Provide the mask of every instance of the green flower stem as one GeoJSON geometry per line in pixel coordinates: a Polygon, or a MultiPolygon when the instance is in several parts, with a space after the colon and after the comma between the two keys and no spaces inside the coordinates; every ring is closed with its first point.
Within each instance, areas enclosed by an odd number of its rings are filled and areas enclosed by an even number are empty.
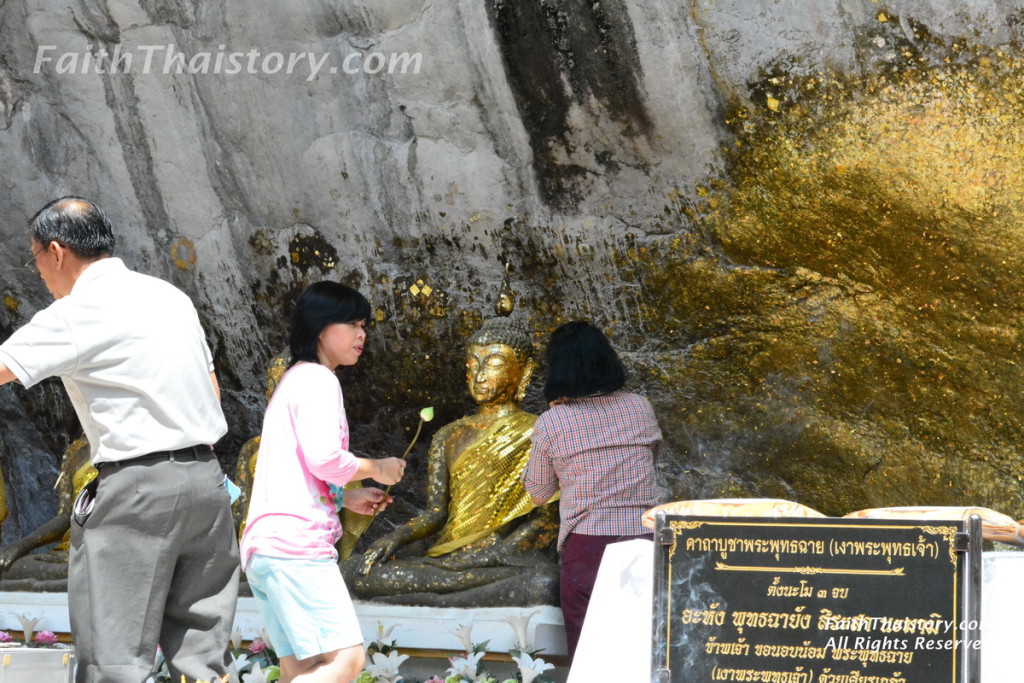
{"type": "MultiPolygon", "coordinates": [[[[402,461],[406,460],[417,440],[421,432],[423,424],[428,421],[432,420],[434,415],[432,407],[420,410],[420,418],[417,427],[417,429],[412,440],[401,457],[402,461]]],[[[385,490],[385,500],[387,497],[393,485],[388,485],[385,490]]],[[[374,515],[379,514],[375,510],[374,515]]]]}

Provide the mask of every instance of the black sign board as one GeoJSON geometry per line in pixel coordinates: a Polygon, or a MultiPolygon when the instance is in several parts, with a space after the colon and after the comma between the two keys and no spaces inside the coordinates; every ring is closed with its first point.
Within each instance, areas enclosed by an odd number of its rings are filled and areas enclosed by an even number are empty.
{"type": "Polygon", "coordinates": [[[980,522],[971,522],[974,535],[966,533],[966,522],[844,519],[689,517],[659,515],[656,530],[652,680],[664,682],[754,681],[784,683],[959,683],[976,680],[981,641],[977,614],[980,603],[980,579],[965,581],[968,566],[980,568],[980,522]],[[979,559],[969,565],[965,557],[969,549],[979,559]]]}

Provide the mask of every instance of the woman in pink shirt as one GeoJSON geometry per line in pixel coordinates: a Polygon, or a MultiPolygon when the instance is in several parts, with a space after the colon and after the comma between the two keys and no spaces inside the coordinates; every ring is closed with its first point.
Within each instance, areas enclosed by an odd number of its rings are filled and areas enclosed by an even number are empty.
{"type": "Polygon", "coordinates": [[[399,458],[368,459],[355,457],[349,450],[349,434],[341,388],[334,370],[341,365],[355,365],[363,351],[370,305],[358,291],[336,282],[319,282],[305,289],[296,303],[289,332],[291,363],[267,405],[247,521],[241,544],[242,563],[275,652],[280,656],[282,682],[351,681],[364,666],[363,639],[348,592],[338,568],[335,545],[342,531],[338,515],[341,506],[369,515],[390,503],[383,490],[371,486],[342,493],[342,487],[352,479],[371,478],[387,486],[400,481],[406,464],[399,458]]]}

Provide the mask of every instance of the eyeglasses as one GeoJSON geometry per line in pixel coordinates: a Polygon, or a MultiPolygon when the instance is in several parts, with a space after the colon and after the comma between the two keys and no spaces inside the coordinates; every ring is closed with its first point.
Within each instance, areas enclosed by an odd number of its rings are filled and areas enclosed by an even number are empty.
{"type": "Polygon", "coordinates": [[[36,263],[37,256],[47,247],[43,246],[37,250],[33,252],[31,257],[24,265],[24,267],[29,269],[34,272],[39,273],[36,263]]]}

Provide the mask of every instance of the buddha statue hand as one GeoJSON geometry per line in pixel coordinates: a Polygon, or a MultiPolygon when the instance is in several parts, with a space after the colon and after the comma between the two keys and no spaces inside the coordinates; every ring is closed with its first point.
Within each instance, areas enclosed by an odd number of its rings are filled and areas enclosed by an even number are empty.
{"type": "Polygon", "coordinates": [[[0,573],[6,572],[15,561],[28,552],[31,548],[26,549],[16,541],[0,549],[0,573]]]}
{"type": "Polygon", "coordinates": [[[388,534],[378,539],[372,543],[363,555],[361,566],[358,571],[364,576],[368,574],[378,562],[382,564],[392,557],[401,544],[400,540],[392,534],[388,534]]]}
{"type": "Polygon", "coordinates": [[[424,564],[451,571],[465,571],[477,568],[501,566],[505,564],[499,554],[492,547],[471,553],[453,553],[445,556],[423,559],[424,564]]]}
{"type": "Polygon", "coordinates": [[[543,553],[537,550],[529,550],[517,548],[508,544],[498,544],[498,545],[471,553],[453,553],[446,556],[423,559],[424,564],[451,571],[459,572],[488,567],[511,567],[534,568],[539,566],[552,564],[552,560],[543,553]]]}

